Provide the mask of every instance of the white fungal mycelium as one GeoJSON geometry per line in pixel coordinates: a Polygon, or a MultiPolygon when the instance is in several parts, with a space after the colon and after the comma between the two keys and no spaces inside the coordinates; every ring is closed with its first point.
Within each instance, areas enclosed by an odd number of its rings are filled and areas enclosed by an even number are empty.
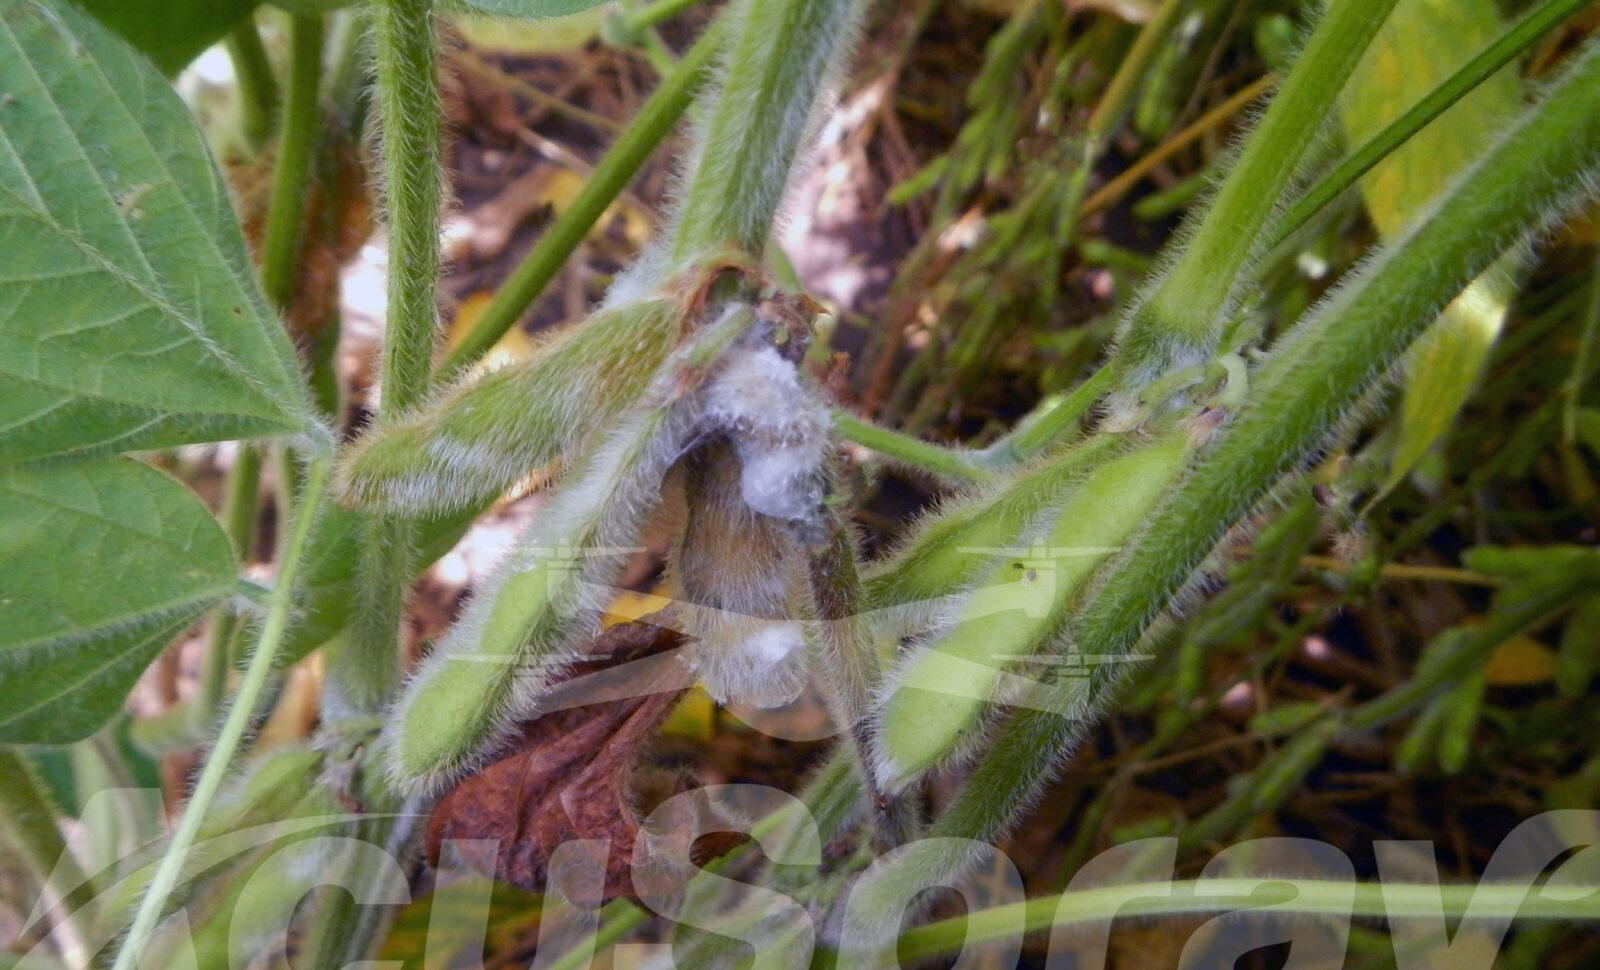
{"type": "Polygon", "coordinates": [[[769,345],[752,348],[735,348],[718,374],[707,384],[704,397],[705,421],[733,441],[741,467],[740,489],[744,502],[757,513],[790,522],[813,520],[821,505],[824,488],[822,466],[828,448],[830,420],[826,407],[803,382],[796,366],[769,345]]]}

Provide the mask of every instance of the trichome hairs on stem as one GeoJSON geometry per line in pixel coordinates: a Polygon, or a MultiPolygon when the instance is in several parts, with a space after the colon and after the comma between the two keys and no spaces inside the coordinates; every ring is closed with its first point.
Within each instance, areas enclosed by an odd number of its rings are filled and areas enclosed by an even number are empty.
{"type": "Polygon", "coordinates": [[[433,0],[387,0],[375,8],[380,119],[383,135],[382,199],[391,233],[391,250],[395,260],[404,262],[407,271],[390,276],[389,324],[385,337],[381,415],[386,419],[416,407],[426,389],[438,319],[436,285],[440,269],[439,214],[443,202],[440,153],[441,102],[439,94],[433,0]]]}
{"type": "Polygon", "coordinates": [[[681,201],[673,219],[671,264],[680,269],[729,245],[757,255],[765,249],[797,167],[796,163],[813,133],[824,90],[836,75],[846,53],[853,48],[865,4],[862,0],[816,0],[806,3],[770,3],[759,0],[738,0],[723,14],[731,19],[730,42],[719,61],[715,96],[708,111],[696,115],[681,201]]]}

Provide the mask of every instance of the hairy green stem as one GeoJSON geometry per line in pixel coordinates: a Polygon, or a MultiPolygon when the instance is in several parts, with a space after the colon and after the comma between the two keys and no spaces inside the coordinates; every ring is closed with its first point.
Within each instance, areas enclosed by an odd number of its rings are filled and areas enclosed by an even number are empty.
{"type": "MultiPolygon", "coordinates": [[[[1448,199],[1286,337],[1252,381],[1251,395],[1208,455],[1156,511],[1145,531],[1114,560],[1073,626],[1074,643],[1104,659],[1126,657],[1224,534],[1301,461],[1321,447],[1442,306],[1504,251],[1563,211],[1600,158],[1600,127],[1591,123],[1600,106],[1600,45],[1590,45],[1535,109],[1530,109],[1458,183],[1448,199]]],[[[1044,780],[1115,685],[1117,663],[1097,666],[1086,682],[1068,677],[1055,683],[1034,709],[1018,712],[933,834],[993,839],[1044,780]]]]}
{"type": "Polygon", "coordinates": [[[391,420],[419,404],[427,393],[433,348],[438,327],[437,284],[440,271],[439,237],[441,197],[440,143],[442,110],[437,75],[437,48],[431,0],[382,0],[374,9],[386,219],[389,247],[388,314],[384,345],[380,421],[391,420]]]}
{"type": "Polygon", "coordinates": [[[26,754],[0,745],[0,801],[0,841],[11,848],[38,885],[56,915],[55,942],[62,957],[72,966],[87,965],[93,933],[92,920],[95,888],[67,846],[56,821],[62,814],[26,754]]]}
{"type": "MultiPolygon", "coordinates": [[[[437,48],[431,0],[382,0],[373,10],[389,256],[388,304],[378,424],[391,423],[422,402],[427,393],[433,347],[438,326],[437,286],[440,269],[439,235],[441,198],[440,142],[442,109],[437,76],[437,48]]],[[[365,515],[359,530],[356,608],[349,639],[329,656],[326,705],[333,719],[371,715],[386,704],[398,679],[398,635],[411,574],[408,566],[416,529],[411,521],[388,515],[365,515]]]]}
{"type": "Polygon", "coordinates": [[[828,78],[852,40],[863,3],[858,0],[738,0],[727,12],[733,34],[723,68],[726,76],[697,148],[696,168],[690,180],[673,243],[672,262],[676,269],[728,248],[756,256],[764,252],[811,118],[828,78]]]}
{"type": "Polygon", "coordinates": [[[1014,467],[1028,461],[1052,447],[1091,410],[1095,403],[1112,385],[1114,374],[1110,366],[1101,366],[1063,396],[1048,399],[1027,416],[1011,431],[983,450],[981,462],[992,467],[1014,467]]]}
{"type": "Polygon", "coordinates": [[[907,466],[956,484],[979,483],[993,480],[995,473],[1020,466],[1060,443],[1110,387],[1114,374],[1110,366],[1102,366],[1066,394],[1050,396],[1020,421],[1012,431],[980,451],[970,452],[935,444],[907,434],[873,424],[838,408],[834,411],[835,428],[844,439],[907,466]]]}
{"type": "Polygon", "coordinates": [[[1277,880],[1237,877],[1106,886],[1038,898],[921,926],[904,933],[898,948],[899,958],[912,963],[958,952],[964,947],[1009,938],[1020,920],[1024,933],[1106,923],[1118,917],[1141,918],[1249,910],[1271,905],[1275,912],[1391,920],[1432,919],[1441,914],[1456,920],[1470,912],[1476,917],[1558,920],[1595,920],[1600,916],[1600,887],[1585,898],[1550,898],[1522,885],[1381,884],[1293,878],[1277,880]]]}
{"type": "Polygon", "coordinates": [[[1268,248],[1276,247],[1395,150],[1492,75],[1515,59],[1558,25],[1588,4],[1591,0],[1549,0],[1526,15],[1522,20],[1466,63],[1458,71],[1378,133],[1349,154],[1330,172],[1321,178],[1278,218],[1268,234],[1268,248]]]}
{"type": "Polygon", "coordinates": [[[665,78],[614,143],[570,205],[548,229],[514,271],[464,337],[451,349],[437,369],[436,380],[450,381],[490,349],[515,324],[540,295],[604,213],[680,119],[708,74],[726,33],[723,19],[713,23],[669,76],[665,78]]]}
{"type": "Polygon", "coordinates": [[[295,585],[309,536],[326,493],[331,460],[327,454],[317,454],[311,461],[300,503],[285,531],[277,559],[279,565],[269,606],[258,642],[234,701],[150,885],[141,900],[131,926],[117,954],[113,970],[135,970],[171,896],[197,834],[229,770],[230,764],[246,733],[274,665],[276,654],[293,615],[295,585]]]}
{"type": "Polygon", "coordinates": [[[923,471],[950,482],[963,483],[983,482],[992,478],[992,474],[968,453],[929,442],[858,418],[841,409],[834,409],[834,427],[844,439],[908,467],[923,471]]]}
{"type": "Polygon", "coordinates": [[[1345,0],[1331,5],[1280,87],[1177,262],[1131,316],[1117,354],[1137,385],[1169,369],[1207,357],[1220,339],[1228,305],[1244,265],[1257,249],[1261,232],[1325,120],[1326,113],[1397,0],[1345,0]]]}
{"type": "Polygon", "coordinates": [[[324,38],[324,20],[319,14],[294,15],[290,28],[290,60],[283,117],[278,139],[271,191],[260,256],[262,289],[269,302],[282,314],[292,305],[299,265],[296,257],[303,234],[305,207],[321,122],[319,98],[324,38]]]}
{"type": "MultiPolygon", "coordinates": [[[[263,458],[261,450],[253,445],[241,444],[227,478],[227,491],[221,511],[222,524],[241,566],[250,562],[254,537],[263,458]]],[[[233,664],[232,643],[238,620],[227,606],[215,610],[202,667],[197,695],[189,725],[198,732],[209,728],[225,694],[227,675],[233,664]]]]}
{"type": "Polygon", "coordinates": [[[239,99],[240,129],[251,149],[259,150],[269,141],[278,104],[278,90],[270,59],[263,44],[254,18],[247,18],[226,37],[226,46],[234,71],[239,99]]]}

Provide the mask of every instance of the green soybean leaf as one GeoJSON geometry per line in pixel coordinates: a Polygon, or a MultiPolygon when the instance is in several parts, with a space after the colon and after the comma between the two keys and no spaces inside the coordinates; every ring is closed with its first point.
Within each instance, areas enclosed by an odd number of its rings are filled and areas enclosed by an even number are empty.
{"type": "Polygon", "coordinates": [[[81,4],[100,20],[146,54],[168,76],[174,75],[208,47],[219,40],[253,11],[258,0],[78,0],[81,4]]]}
{"type": "Polygon", "coordinates": [[[448,5],[468,12],[495,16],[542,19],[568,16],[600,5],[606,0],[455,0],[448,5]]]}
{"type": "Polygon", "coordinates": [[[206,509],[180,483],[131,458],[0,467],[0,683],[4,683],[8,702],[0,712],[0,743],[66,743],[87,737],[116,715],[126,694],[150,661],[187,623],[230,593],[236,577],[231,543],[206,509]]]}
{"type": "Polygon", "coordinates": [[[54,455],[120,451],[305,431],[313,427],[298,366],[283,330],[266,308],[251,271],[229,195],[184,104],[144,59],[75,6],[43,0],[0,0],[0,464],[54,455]]]}
{"type": "MultiPolygon", "coordinates": [[[[1359,144],[1378,133],[1505,30],[1494,0],[1400,0],[1351,78],[1342,107],[1343,128],[1352,143],[1359,144]]],[[[1502,327],[1513,285],[1512,274],[1504,261],[1468,286],[1424,334],[1407,356],[1405,389],[1400,407],[1399,429],[1385,491],[1403,479],[1450,428],[1469,395],[1502,327]]],[[[1513,116],[1520,107],[1519,80],[1509,68],[1493,76],[1409,140],[1361,180],[1361,190],[1374,224],[1385,239],[1396,236],[1492,139],[1498,123],[1513,116]]]]}

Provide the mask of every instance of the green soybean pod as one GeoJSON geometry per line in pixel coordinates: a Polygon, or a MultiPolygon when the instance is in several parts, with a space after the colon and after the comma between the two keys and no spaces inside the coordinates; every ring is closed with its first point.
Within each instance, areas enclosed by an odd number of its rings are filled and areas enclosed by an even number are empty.
{"type": "Polygon", "coordinates": [[[955,500],[928,517],[883,565],[874,569],[864,582],[869,606],[879,609],[933,601],[962,589],[977,579],[992,560],[986,549],[1016,545],[1028,525],[1062,493],[1112,454],[1120,442],[1116,436],[1104,435],[1090,440],[996,490],[986,490],[955,500]]]}
{"type": "Polygon", "coordinates": [[[908,658],[894,677],[890,696],[880,714],[877,774],[883,787],[897,790],[960,752],[976,737],[985,711],[1002,686],[1003,669],[1011,662],[1031,655],[1059,624],[1067,606],[1097,568],[1133,534],[1181,470],[1190,445],[1187,432],[1179,432],[1153,441],[1111,460],[1091,472],[1064,501],[1040,549],[1001,561],[965,601],[953,626],[929,646],[908,658]]]}
{"type": "Polygon", "coordinates": [[[531,358],[455,386],[413,416],[374,430],[357,443],[339,471],[337,489],[349,501],[407,515],[437,515],[483,504],[512,487],[525,476],[581,449],[601,428],[639,400],[679,339],[679,314],[672,303],[657,299],[600,310],[580,325],[564,330],[544,342],[531,358]]]}

